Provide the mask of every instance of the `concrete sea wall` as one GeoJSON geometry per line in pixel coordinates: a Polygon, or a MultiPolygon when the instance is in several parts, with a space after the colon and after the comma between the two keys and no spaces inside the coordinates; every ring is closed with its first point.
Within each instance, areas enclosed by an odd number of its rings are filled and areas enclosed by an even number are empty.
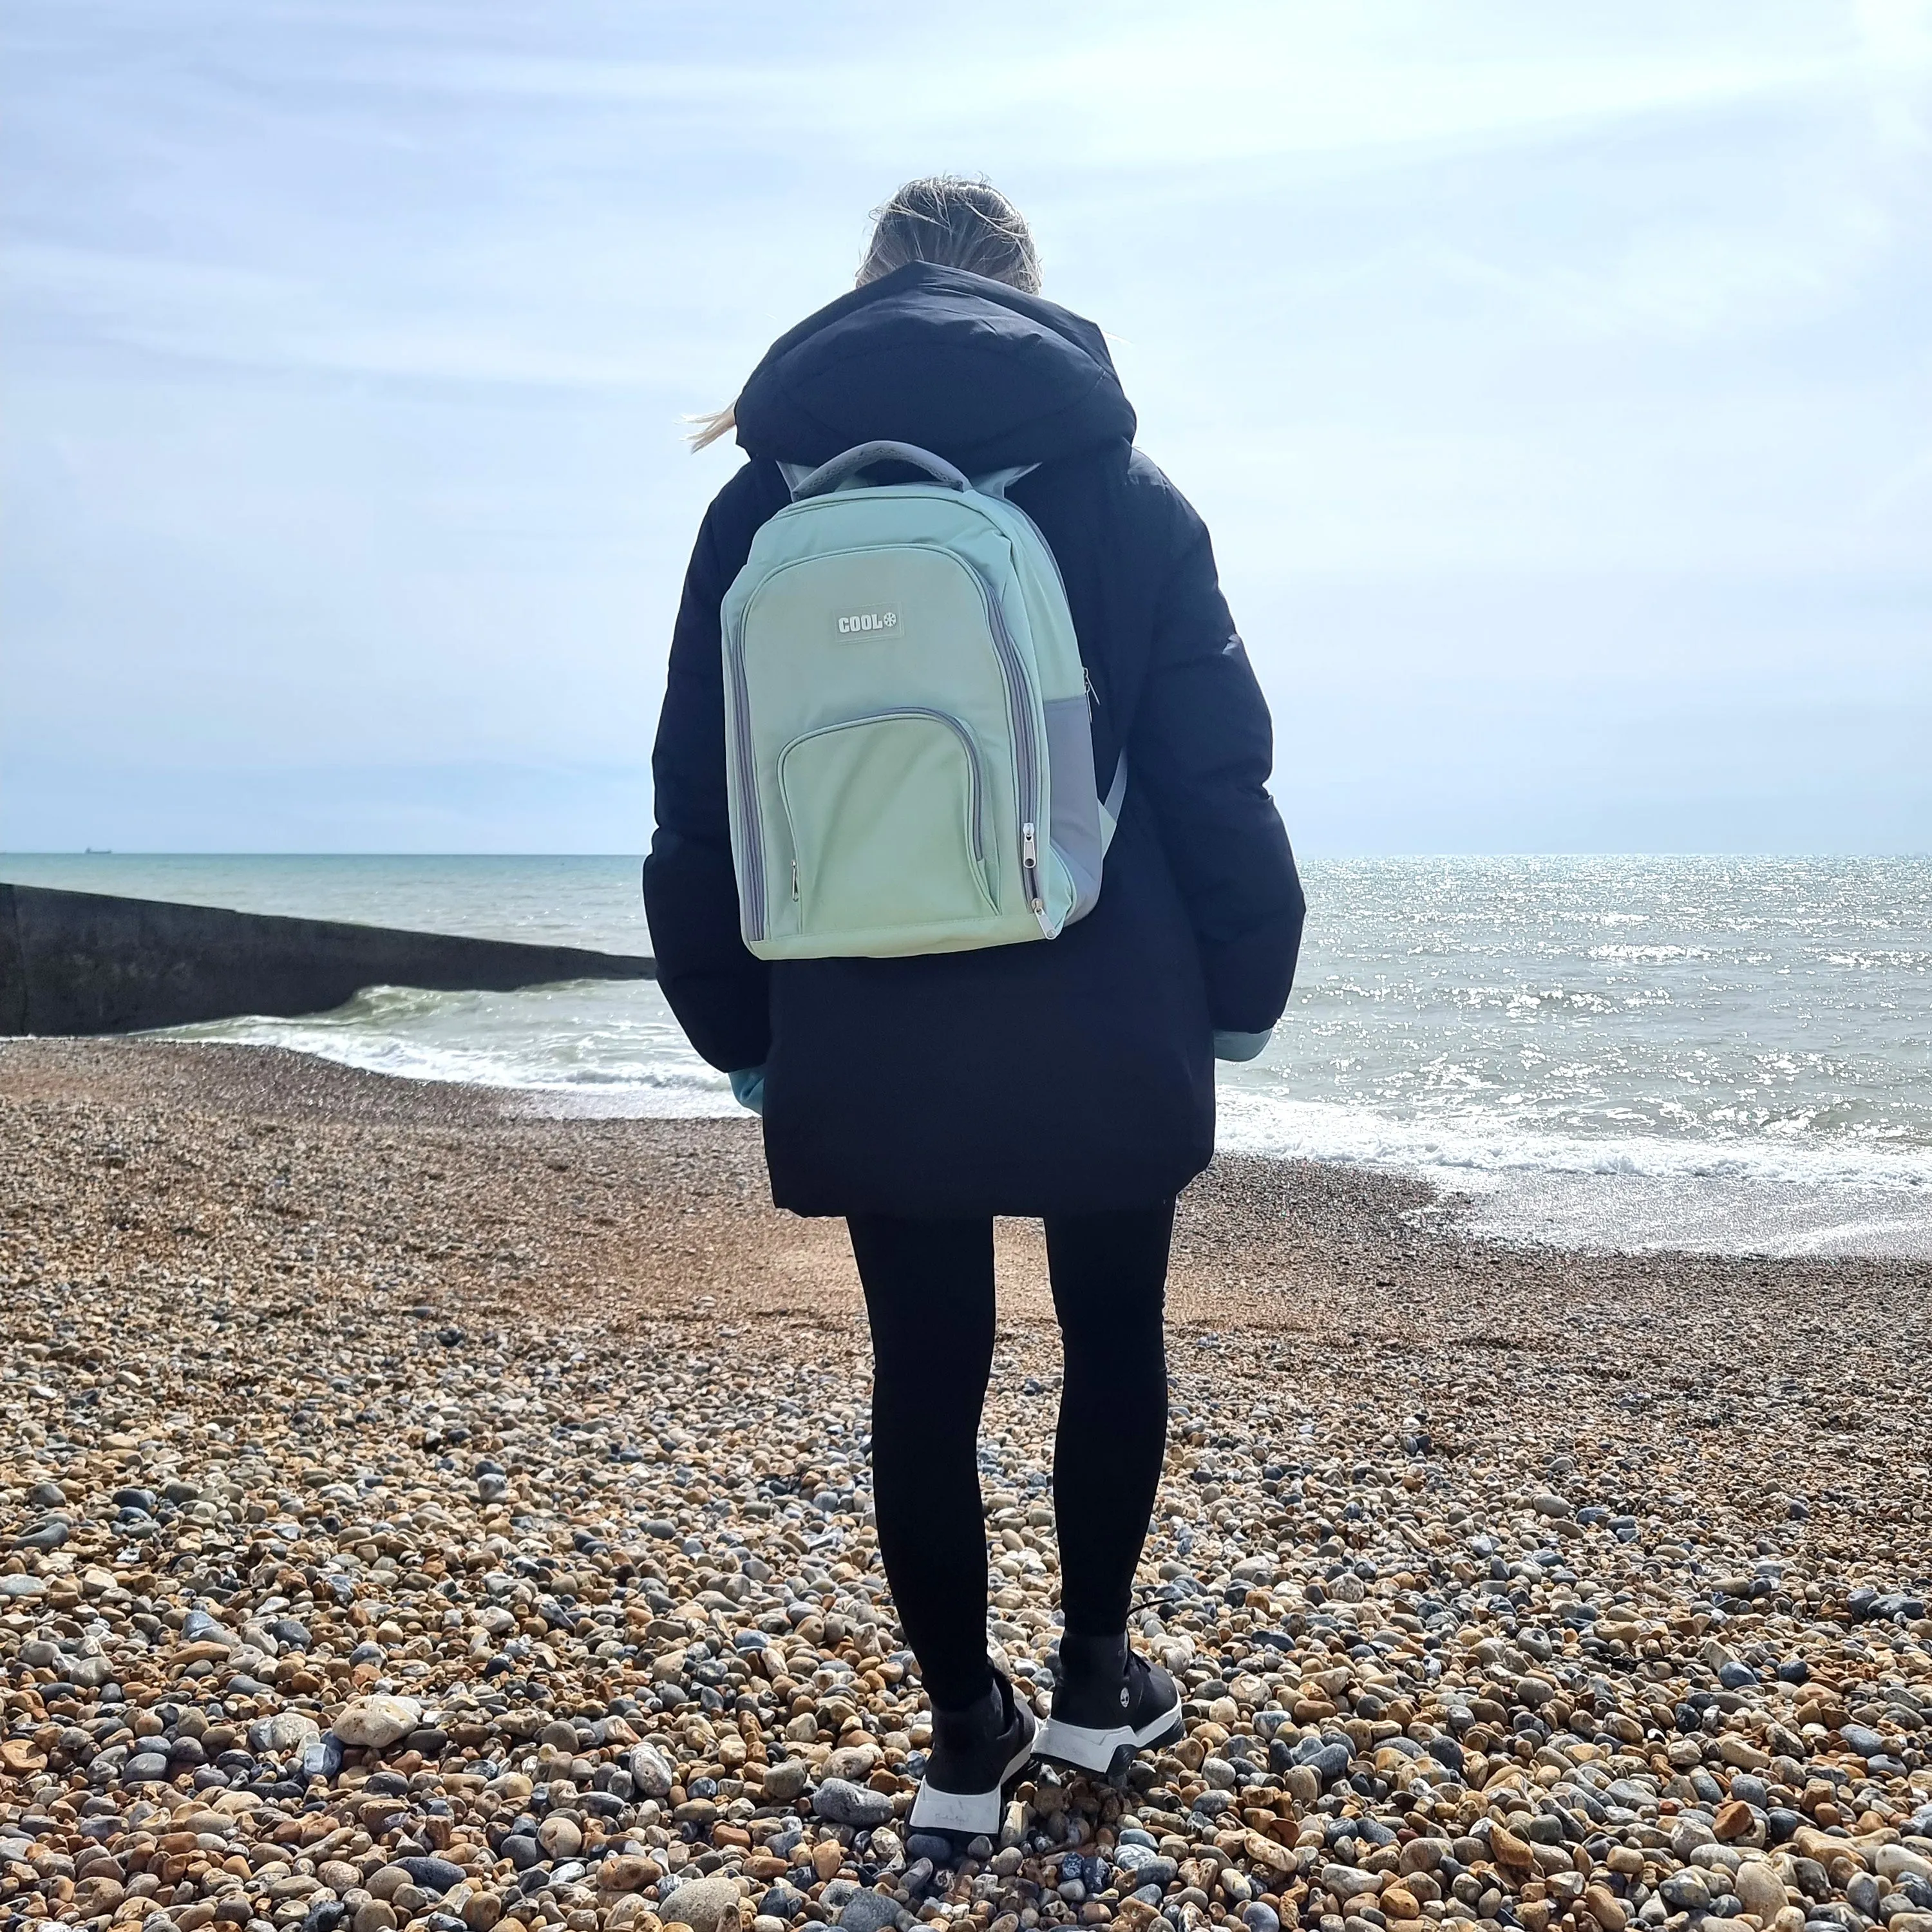
{"type": "Polygon", "coordinates": [[[391,984],[438,990],[501,990],[577,979],[637,979],[655,976],[652,960],[573,948],[536,946],[0,883],[0,1035],[76,1035],[118,1033],[251,1014],[286,1016],[331,1010],[371,985],[391,984]]]}

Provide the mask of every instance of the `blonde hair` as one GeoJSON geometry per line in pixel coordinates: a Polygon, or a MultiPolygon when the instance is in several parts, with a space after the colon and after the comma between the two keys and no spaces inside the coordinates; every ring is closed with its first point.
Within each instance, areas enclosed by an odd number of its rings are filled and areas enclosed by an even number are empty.
{"type": "Polygon", "coordinates": [[[687,427],[687,436],[692,454],[701,451],[736,430],[735,406],[729,404],[718,411],[686,416],[682,419],[687,427]]]}
{"type": "Polygon", "coordinates": [[[872,216],[874,227],[856,282],[862,286],[916,261],[976,273],[1029,294],[1038,293],[1042,278],[1036,248],[1027,223],[1009,200],[984,178],[944,175],[916,179],[902,186],[872,216]]]}
{"type": "MultiPolygon", "coordinates": [[[[943,174],[908,182],[872,214],[872,230],[854,284],[862,287],[916,261],[962,269],[1005,284],[1024,293],[1037,294],[1042,284],[1040,260],[1030,230],[1016,207],[984,178],[943,174]]],[[[718,411],[687,417],[690,446],[694,454],[735,430],[734,406],[718,411]]]]}

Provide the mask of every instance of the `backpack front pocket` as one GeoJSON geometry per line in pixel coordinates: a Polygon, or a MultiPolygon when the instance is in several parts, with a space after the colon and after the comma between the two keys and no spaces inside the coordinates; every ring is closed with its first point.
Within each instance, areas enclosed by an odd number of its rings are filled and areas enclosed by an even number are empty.
{"type": "Polygon", "coordinates": [[[792,887],[802,934],[882,933],[907,928],[945,928],[984,920],[996,911],[986,875],[982,824],[982,778],[977,747],[968,727],[944,711],[909,709],[870,715],[821,728],[791,741],[779,755],[777,774],[794,848],[792,887]]]}

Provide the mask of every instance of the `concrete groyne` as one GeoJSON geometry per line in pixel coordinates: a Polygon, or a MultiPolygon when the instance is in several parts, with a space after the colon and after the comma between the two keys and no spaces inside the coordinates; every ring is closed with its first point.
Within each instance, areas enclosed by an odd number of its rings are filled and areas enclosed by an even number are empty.
{"type": "Polygon", "coordinates": [[[78,1035],[118,1033],[252,1014],[283,1016],[329,1010],[371,985],[400,985],[437,990],[501,990],[578,979],[646,979],[656,975],[651,958],[245,912],[196,905],[0,883],[0,1035],[78,1035]]]}

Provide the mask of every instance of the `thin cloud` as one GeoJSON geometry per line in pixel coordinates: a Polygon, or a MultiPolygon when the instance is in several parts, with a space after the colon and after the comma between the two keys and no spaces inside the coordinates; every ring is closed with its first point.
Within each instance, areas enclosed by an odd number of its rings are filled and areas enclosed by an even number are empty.
{"type": "Polygon", "coordinates": [[[816,148],[864,156],[900,152],[908,141],[992,140],[1025,164],[1138,170],[1210,169],[1232,161],[1484,146],[1575,136],[1634,118],[1688,115],[1821,92],[1859,71],[1855,52],[1750,58],[1469,57],[1466,45],[1390,61],[1368,50],[1321,44],[1303,15],[1191,10],[1186,24],[1012,60],[950,49],[943,62],[880,56],[768,65],[476,52],[357,63],[340,77],[478,97],[676,111],[678,128],[728,126],[740,146],[766,152],[807,136],[816,148]],[[862,112],[827,115],[832,102],[863,103],[862,112]]]}

